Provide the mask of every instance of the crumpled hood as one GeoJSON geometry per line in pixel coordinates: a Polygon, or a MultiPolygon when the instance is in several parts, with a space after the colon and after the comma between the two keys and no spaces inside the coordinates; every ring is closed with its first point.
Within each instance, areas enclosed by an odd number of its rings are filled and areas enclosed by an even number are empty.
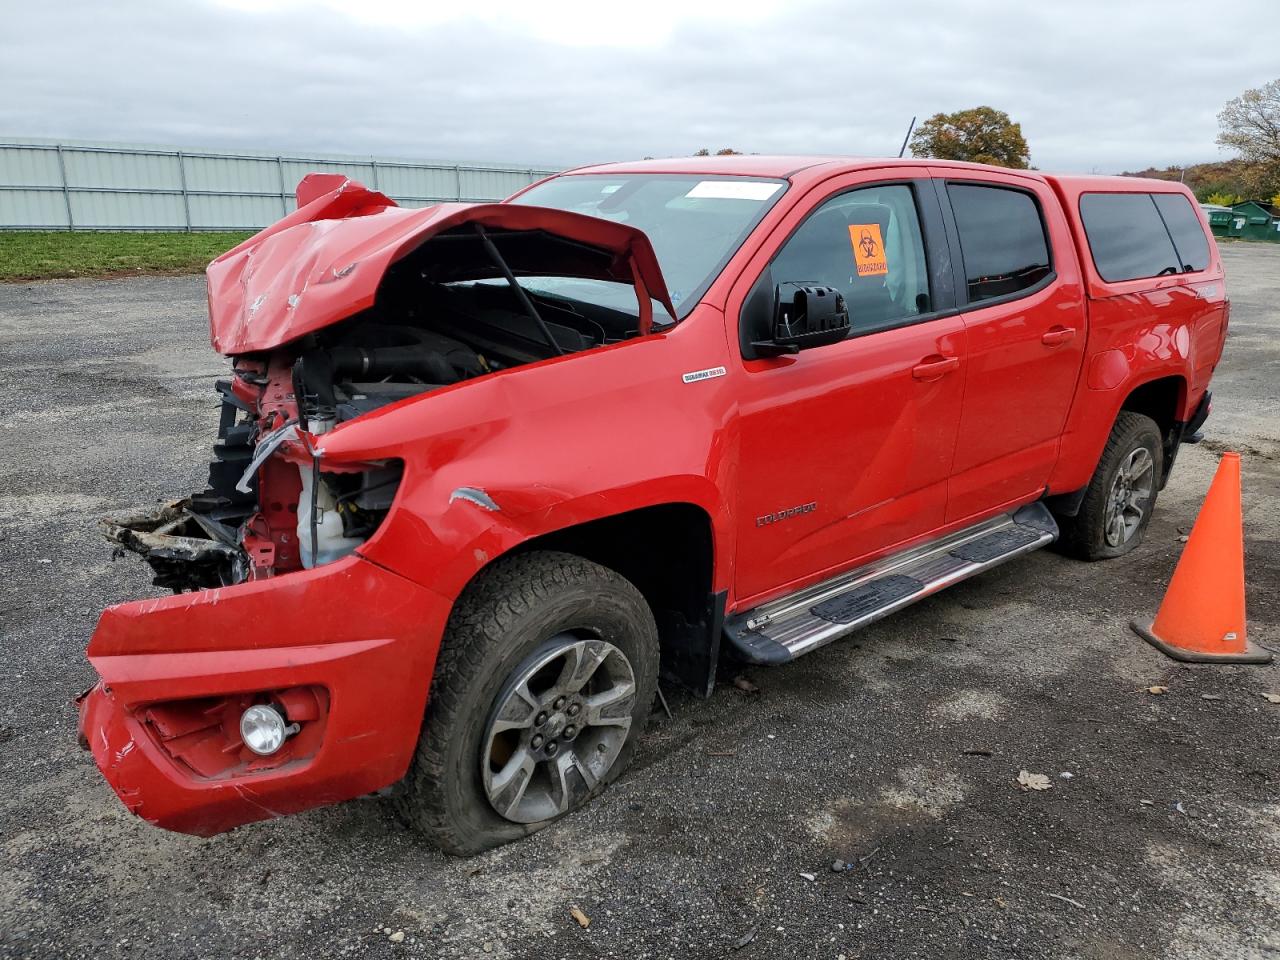
{"type": "Polygon", "coordinates": [[[658,263],[645,233],[624,224],[560,210],[504,203],[446,203],[419,209],[400,208],[387,196],[337,174],[310,174],[297,185],[298,209],[214,260],[207,269],[211,341],[216,350],[227,355],[266,351],[335,323],[373,305],[379,285],[388,267],[439,233],[472,222],[497,231],[539,231],[610,254],[610,266],[591,278],[632,280],[641,289],[641,330],[648,332],[648,298],[658,301],[675,317],[658,263]]]}

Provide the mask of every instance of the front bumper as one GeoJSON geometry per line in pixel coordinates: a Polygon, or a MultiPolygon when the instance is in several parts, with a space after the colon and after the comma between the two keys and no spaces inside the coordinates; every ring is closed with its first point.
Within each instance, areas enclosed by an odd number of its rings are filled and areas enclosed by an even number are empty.
{"type": "Polygon", "coordinates": [[[430,679],[449,608],[447,599],[356,555],[322,567],[228,587],[123,604],[104,610],[89,646],[89,658],[102,680],[79,699],[81,740],[118,796],[132,812],[161,828],[207,836],[247,823],[345,800],[388,786],[405,775],[418,737],[430,679]],[[168,750],[145,717],[152,706],[297,687],[320,689],[327,695],[327,714],[318,746],[309,756],[275,766],[204,777],[168,750]]]}

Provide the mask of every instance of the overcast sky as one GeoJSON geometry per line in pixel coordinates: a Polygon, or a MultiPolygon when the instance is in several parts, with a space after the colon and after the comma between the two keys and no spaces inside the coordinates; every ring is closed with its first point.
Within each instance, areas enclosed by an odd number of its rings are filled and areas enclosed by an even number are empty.
{"type": "Polygon", "coordinates": [[[36,136],[295,152],[316,151],[564,166],[605,160],[688,154],[703,146],[757,152],[896,155],[910,118],[985,104],[1004,110],[1021,123],[1035,165],[1047,170],[1108,172],[1226,158],[1215,144],[1216,114],[1228,98],[1280,76],[1274,0],[1039,2],[1035,0],[860,0],[856,2],[717,0],[517,2],[513,0],[347,0],[305,4],[287,0],[42,0],[0,0],[0,137],[36,136]]]}

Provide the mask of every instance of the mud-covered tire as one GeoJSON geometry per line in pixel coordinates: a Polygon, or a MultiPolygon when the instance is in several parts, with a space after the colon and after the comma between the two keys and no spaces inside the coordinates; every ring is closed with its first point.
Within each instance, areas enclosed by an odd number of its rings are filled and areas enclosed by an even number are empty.
{"type": "Polygon", "coordinates": [[[1163,445],[1160,430],[1152,419],[1137,413],[1123,410],[1118,416],[1080,508],[1074,517],[1060,516],[1058,520],[1061,532],[1059,547],[1062,552],[1082,560],[1091,561],[1114,558],[1128,553],[1141,543],[1157,499],[1163,468],[1163,445]],[[1117,484],[1125,481],[1118,475],[1136,460],[1142,461],[1143,452],[1150,463],[1148,496],[1131,496],[1142,513],[1118,539],[1115,534],[1117,484]]]}
{"type": "Polygon", "coordinates": [[[597,795],[626,769],[652,707],[657,685],[659,650],[655,620],[645,599],[631,583],[615,572],[574,555],[549,551],[528,553],[497,560],[470,584],[451,614],[436,665],[418,746],[408,774],[392,796],[399,817],[449,854],[472,855],[536,832],[597,795]],[[501,696],[509,696],[513,677],[552,640],[566,634],[601,639],[621,651],[634,673],[635,695],[629,730],[616,758],[592,789],[561,813],[536,822],[514,822],[499,814],[487,795],[482,760],[489,748],[490,722],[501,696]]]}

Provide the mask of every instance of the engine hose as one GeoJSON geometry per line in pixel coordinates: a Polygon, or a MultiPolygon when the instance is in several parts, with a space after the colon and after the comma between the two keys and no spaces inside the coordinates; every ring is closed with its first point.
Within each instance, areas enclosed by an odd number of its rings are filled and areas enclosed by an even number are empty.
{"type": "Polygon", "coordinates": [[[317,405],[326,411],[336,407],[334,384],[345,378],[377,379],[388,376],[401,375],[417,376],[428,383],[449,384],[459,381],[459,375],[443,354],[433,348],[417,345],[369,348],[345,346],[307,351],[299,359],[295,367],[295,379],[301,383],[302,395],[316,398],[317,405]]]}

